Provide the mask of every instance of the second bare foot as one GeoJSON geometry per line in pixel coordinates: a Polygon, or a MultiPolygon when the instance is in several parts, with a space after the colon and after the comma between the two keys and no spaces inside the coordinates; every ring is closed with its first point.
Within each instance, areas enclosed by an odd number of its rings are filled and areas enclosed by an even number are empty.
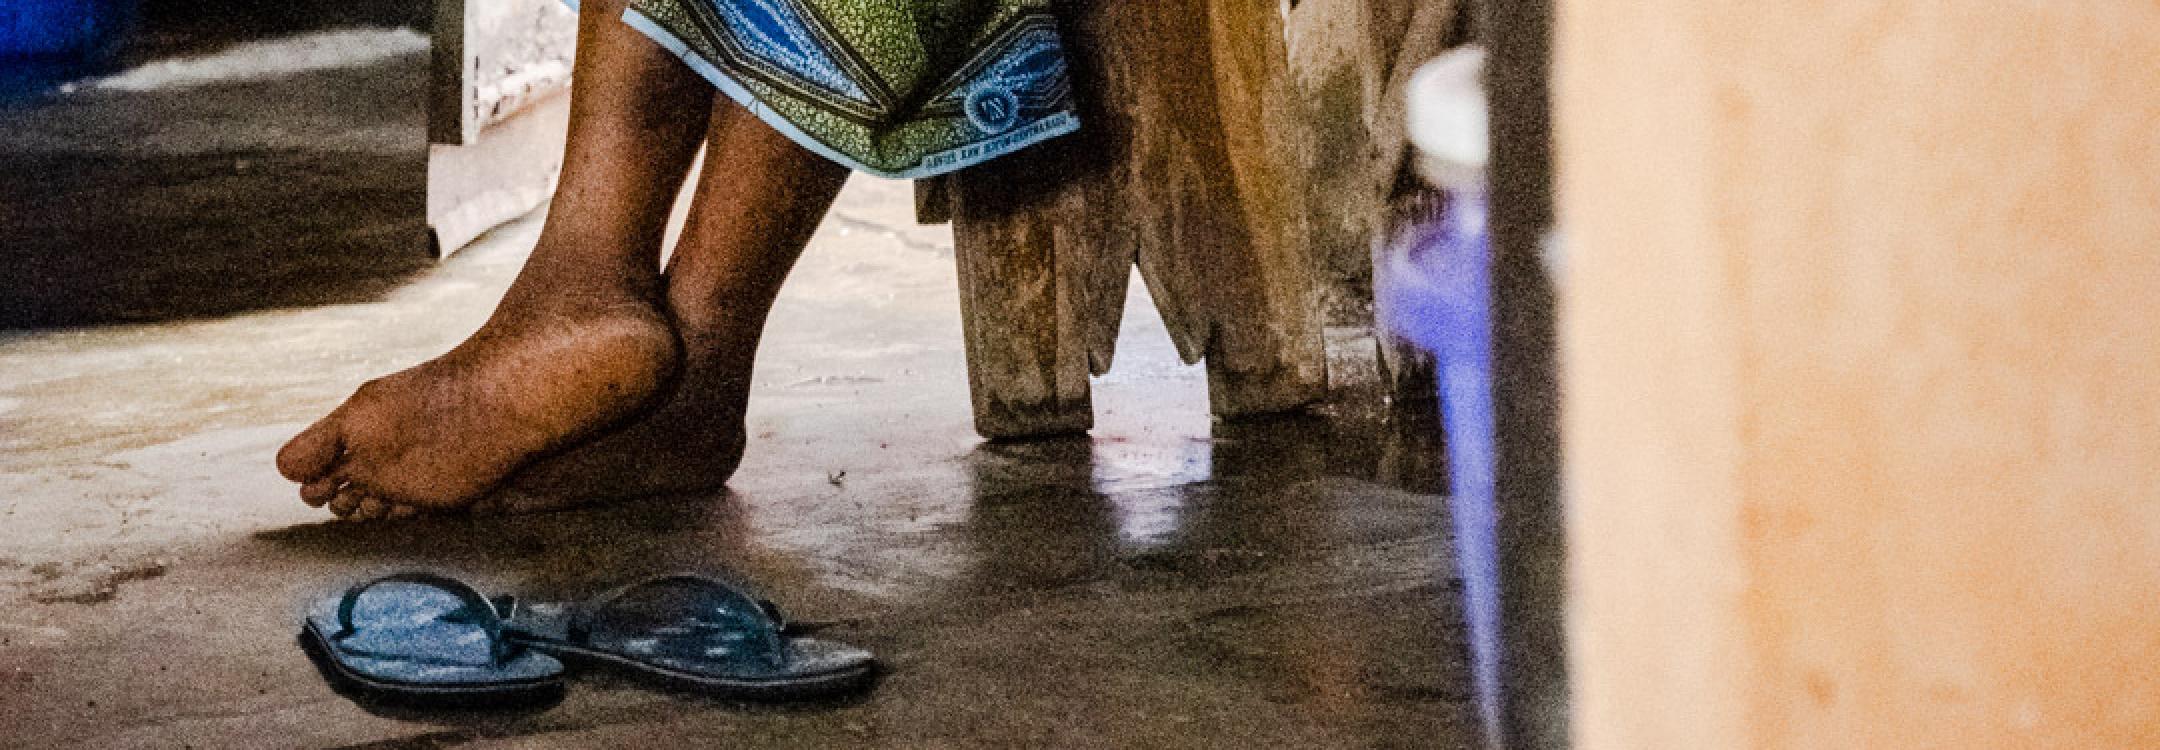
{"type": "Polygon", "coordinates": [[[351,513],[395,506],[437,511],[470,505],[531,458],[591,435],[647,405],[676,372],[681,355],[667,318],[643,296],[628,290],[619,293],[547,293],[515,285],[493,318],[469,339],[441,357],[363,385],[348,401],[290,441],[277,456],[281,473],[300,483],[303,500],[351,513]]]}
{"type": "Polygon", "coordinates": [[[745,445],[744,417],[761,314],[753,316],[756,322],[716,324],[693,314],[685,321],[682,335],[686,350],[682,374],[654,408],[632,421],[563,452],[533,462],[474,506],[475,513],[530,513],[638,497],[710,492],[722,489],[740,464],[745,445]]]}

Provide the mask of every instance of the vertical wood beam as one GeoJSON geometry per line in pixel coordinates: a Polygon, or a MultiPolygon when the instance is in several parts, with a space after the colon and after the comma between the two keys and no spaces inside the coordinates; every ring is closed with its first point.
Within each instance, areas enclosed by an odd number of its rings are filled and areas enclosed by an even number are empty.
{"type": "Polygon", "coordinates": [[[1084,125],[1078,134],[954,175],[949,182],[957,250],[963,266],[963,315],[969,323],[971,382],[977,390],[978,428],[996,437],[1048,434],[1083,426],[1087,376],[1110,367],[1128,279],[1136,260],[1183,358],[1208,361],[1214,411],[1232,417],[1288,410],[1318,400],[1325,391],[1325,358],[1301,216],[1291,205],[1301,194],[1295,171],[1281,163],[1283,112],[1267,104],[1285,85],[1279,19],[1273,5],[1222,0],[1167,0],[1145,3],[1073,3],[1064,17],[1084,125]]]}
{"type": "Polygon", "coordinates": [[[2160,291],[2160,144],[2160,7],[2136,2],[1960,4],[1838,0],[1788,5],[1669,0],[1630,4],[1561,0],[1558,72],[1562,212],[1570,243],[1563,319],[1577,733],[1582,748],[2123,748],[2160,746],[2160,344],[2152,327],[2160,291]]]}
{"type": "Polygon", "coordinates": [[[461,145],[475,139],[477,127],[468,128],[474,92],[466,74],[467,48],[467,0],[434,0],[431,40],[431,67],[428,108],[429,141],[434,144],[461,145]]]}
{"type": "Polygon", "coordinates": [[[1490,170],[1492,251],[1493,357],[1498,559],[1502,582],[1503,747],[1522,750],[1554,750],[1568,746],[1569,702],[1564,611],[1566,549],[1562,499],[1555,289],[1541,253],[1553,216],[1549,78],[1551,9],[1548,0],[1491,0],[1485,4],[1492,155],[1490,170]]]}

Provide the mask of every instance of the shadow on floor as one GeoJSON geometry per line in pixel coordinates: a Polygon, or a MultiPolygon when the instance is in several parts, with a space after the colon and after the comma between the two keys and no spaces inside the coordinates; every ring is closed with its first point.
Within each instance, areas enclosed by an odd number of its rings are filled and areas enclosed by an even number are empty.
{"type": "Polygon", "coordinates": [[[425,518],[398,522],[346,522],[334,520],[255,533],[255,538],[288,553],[349,567],[354,582],[402,569],[414,560],[427,560],[431,568],[452,572],[515,569],[521,590],[528,595],[571,598],[630,580],[684,570],[714,572],[712,560],[743,559],[751,542],[742,502],[731,492],[717,494],[647,499],[533,516],[425,518]]]}
{"type": "MultiPolygon", "coordinates": [[[[371,301],[433,264],[425,224],[427,157],[424,103],[429,56],[422,49],[380,60],[357,54],[351,66],[281,73],[276,53],[264,52],[238,66],[253,71],[203,85],[175,85],[140,90],[86,89],[0,102],[0,129],[10,134],[0,153],[0,288],[0,330],[192,319],[254,310],[371,301]]],[[[233,43],[331,28],[424,27],[426,4],[406,1],[366,4],[256,0],[152,0],[144,5],[140,24],[110,61],[114,67],[213,52],[233,43]]],[[[0,70],[25,70],[30,62],[0,59],[0,70]]]]}
{"type": "Polygon", "coordinates": [[[0,156],[0,169],[41,179],[0,181],[0,304],[0,330],[202,318],[253,310],[374,300],[434,264],[425,227],[425,155],[276,151],[165,155],[23,154],[0,156]]]}

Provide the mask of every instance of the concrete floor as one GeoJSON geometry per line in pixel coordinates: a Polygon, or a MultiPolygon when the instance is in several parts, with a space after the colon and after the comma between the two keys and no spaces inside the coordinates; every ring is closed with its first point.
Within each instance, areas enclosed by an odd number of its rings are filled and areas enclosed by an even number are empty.
{"type": "MultiPolygon", "coordinates": [[[[1315,417],[1242,425],[1211,424],[1202,372],[1178,363],[1159,322],[1136,295],[1115,372],[1097,382],[1098,427],[1089,440],[985,445],[971,433],[949,231],[912,226],[906,184],[858,179],[824,227],[779,303],[760,360],[750,417],[751,448],[731,492],[529,517],[345,525],[300,504],[269,463],[279,442],[369,377],[428,358],[479,324],[537,234],[538,216],[505,227],[436,267],[398,257],[350,259],[351,247],[293,244],[217,258],[244,282],[290,287],[278,298],[233,297],[216,274],[141,237],[97,250],[157,283],[65,293],[85,318],[59,327],[22,314],[0,337],[0,747],[541,747],[731,745],[753,747],[1469,747],[1467,676],[1430,424],[1346,406],[1315,417]],[[749,706],[660,693],[601,675],[580,677],[560,706],[521,715],[371,713],[330,691],[292,642],[300,610],[310,600],[372,575],[415,567],[455,573],[487,590],[568,599],[647,574],[683,569],[726,572],[754,582],[800,618],[841,621],[832,634],[876,650],[890,672],[868,696],[832,705],[749,706]]],[[[127,183],[130,204],[235,211],[201,202],[206,178],[183,169],[127,183]]],[[[410,219],[362,214],[331,230],[349,240],[403,233],[410,219]]],[[[79,214],[10,212],[7,234],[27,236],[82,223],[79,214]]],[[[218,214],[238,238],[276,235],[279,220],[218,214]]],[[[123,153],[103,156],[121,172],[170,169],[172,163],[123,153]]],[[[1358,386],[1363,340],[1343,340],[1343,381],[1358,386]]],[[[97,153],[53,146],[36,159],[93,158],[97,153]]]]}

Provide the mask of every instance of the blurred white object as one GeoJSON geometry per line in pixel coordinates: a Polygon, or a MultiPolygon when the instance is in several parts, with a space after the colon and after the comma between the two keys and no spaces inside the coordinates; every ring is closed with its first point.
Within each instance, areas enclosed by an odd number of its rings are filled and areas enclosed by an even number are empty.
{"type": "MultiPolygon", "coordinates": [[[[1483,194],[1490,151],[1490,131],[1483,75],[1486,54],[1482,47],[1473,45],[1457,48],[1421,66],[1407,82],[1406,100],[1408,133],[1416,152],[1415,165],[1420,175],[1434,187],[1456,193],[1483,194]]],[[[1557,226],[1543,236],[1539,254],[1547,272],[1556,284],[1562,279],[1566,263],[1567,243],[1557,226]]]]}
{"type": "Polygon", "coordinates": [[[125,91],[149,91],[197,87],[265,79],[323,70],[359,67],[406,55],[423,55],[431,49],[429,36],[411,29],[342,29],[240,43],[206,55],[157,60],[126,71],[80,84],[76,86],[125,91]]]}
{"type": "Polygon", "coordinates": [[[1483,190],[1490,150],[1487,107],[1483,76],[1486,54],[1482,47],[1471,45],[1451,50],[1420,67],[1411,77],[1406,88],[1408,135],[1417,152],[1416,165],[1421,175],[1436,187],[1452,190],[1483,190]]]}

